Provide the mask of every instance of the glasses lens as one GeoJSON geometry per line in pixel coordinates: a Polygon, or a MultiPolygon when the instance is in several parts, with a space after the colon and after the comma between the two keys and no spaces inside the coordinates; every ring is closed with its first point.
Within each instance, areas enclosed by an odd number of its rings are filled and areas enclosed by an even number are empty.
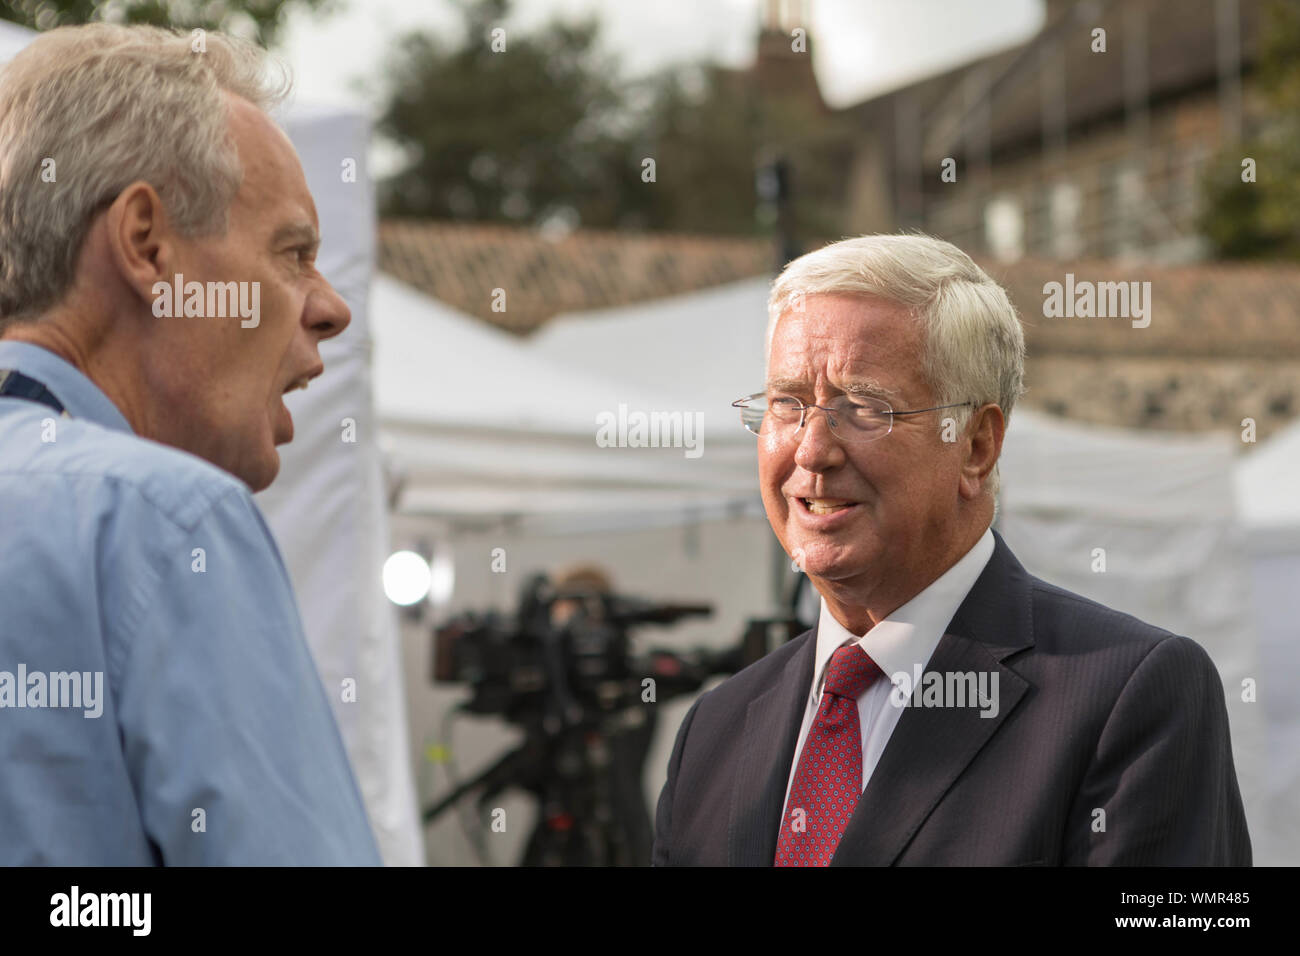
{"type": "Polygon", "coordinates": [[[757,435],[770,433],[774,430],[784,430],[787,425],[797,425],[801,417],[801,407],[799,402],[792,398],[778,396],[770,401],[764,396],[748,399],[748,404],[741,408],[742,422],[749,431],[757,435]]]}
{"type": "Polygon", "coordinates": [[[867,441],[877,439],[889,431],[891,415],[890,405],[880,400],[863,396],[842,396],[831,402],[830,423],[832,432],[845,441],[867,441]]]}
{"type": "MultiPolygon", "coordinates": [[[[891,410],[888,404],[880,400],[863,396],[841,396],[830,403],[829,409],[820,409],[827,415],[830,431],[845,442],[858,442],[875,440],[888,433],[890,428],[891,410]]],[[[806,423],[804,408],[796,398],[785,396],[777,396],[770,399],[763,397],[753,398],[741,411],[742,423],[753,434],[792,433],[797,430],[802,419],[806,423]]]]}

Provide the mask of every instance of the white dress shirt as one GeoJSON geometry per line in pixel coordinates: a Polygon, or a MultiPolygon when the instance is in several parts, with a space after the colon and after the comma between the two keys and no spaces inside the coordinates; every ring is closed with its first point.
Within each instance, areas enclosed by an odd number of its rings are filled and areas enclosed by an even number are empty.
{"type": "Polygon", "coordinates": [[[826,669],[834,652],[843,645],[857,642],[885,674],[886,679],[878,679],[857,698],[863,749],[862,783],[864,790],[905,708],[890,703],[894,674],[907,674],[909,683],[901,689],[907,692],[916,666],[924,669],[954,616],[993,554],[995,544],[991,530],[986,529],[982,537],[960,560],[916,596],[860,637],[850,632],[833,617],[823,599],[818,626],[814,675],[787,783],[786,804],[796,775],[801,751],[818,712],[826,669]]]}

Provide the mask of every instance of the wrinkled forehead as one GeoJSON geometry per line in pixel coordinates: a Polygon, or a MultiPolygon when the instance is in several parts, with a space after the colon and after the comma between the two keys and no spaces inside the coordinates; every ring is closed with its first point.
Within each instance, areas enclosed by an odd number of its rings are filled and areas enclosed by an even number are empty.
{"type": "Polygon", "coordinates": [[[789,309],[779,317],[773,330],[768,363],[768,378],[787,380],[806,378],[812,385],[820,375],[832,381],[862,378],[880,381],[890,378],[902,386],[919,377],[921,366],[921,340],[919,324],[907,308],[898,304],[867,296],[818,295],[806,297],[801,308],[789,309]]]}

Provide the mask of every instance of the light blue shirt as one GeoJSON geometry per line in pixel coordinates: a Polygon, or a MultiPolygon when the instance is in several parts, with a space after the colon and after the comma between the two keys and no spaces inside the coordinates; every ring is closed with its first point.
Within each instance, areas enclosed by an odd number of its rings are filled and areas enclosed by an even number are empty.
{"type": "Polygon", "coordinates": [[[13,369],[44,383],[65,406],[70,418],[34,401],[0,397],[0,864],[81,865],[380,865],[380,859],[354,775],[305,639],[288,575],[273,539],[245,484],[197,457],[136,436],[121,413],[89,379],[53,353],[29,344],[0,341],[0,369],[13,369]]]}

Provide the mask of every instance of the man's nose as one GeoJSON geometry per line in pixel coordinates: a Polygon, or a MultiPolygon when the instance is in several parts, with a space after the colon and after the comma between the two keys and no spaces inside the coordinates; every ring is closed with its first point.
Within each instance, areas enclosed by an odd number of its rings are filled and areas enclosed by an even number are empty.
{"type": "Polygon", "coordinates": [[[804,416],[804,425],[794,434],[798,444],[795,456],[796,464],[808,471],[823,471],[844,463],[845,458],[844,451],[840,441],[830,430],[829,417],[832,413],[816,407],[806,409],[804,416]]]}
{"type": "Polygon", "coordinates": [[[320,283],[309,293],[304,314],[304,323],[309,329],[317,334],[319,340],[331,338],[339,334],[351,323],[351,312],[346,302],[326,280],[321,279],[320,283]]]}

